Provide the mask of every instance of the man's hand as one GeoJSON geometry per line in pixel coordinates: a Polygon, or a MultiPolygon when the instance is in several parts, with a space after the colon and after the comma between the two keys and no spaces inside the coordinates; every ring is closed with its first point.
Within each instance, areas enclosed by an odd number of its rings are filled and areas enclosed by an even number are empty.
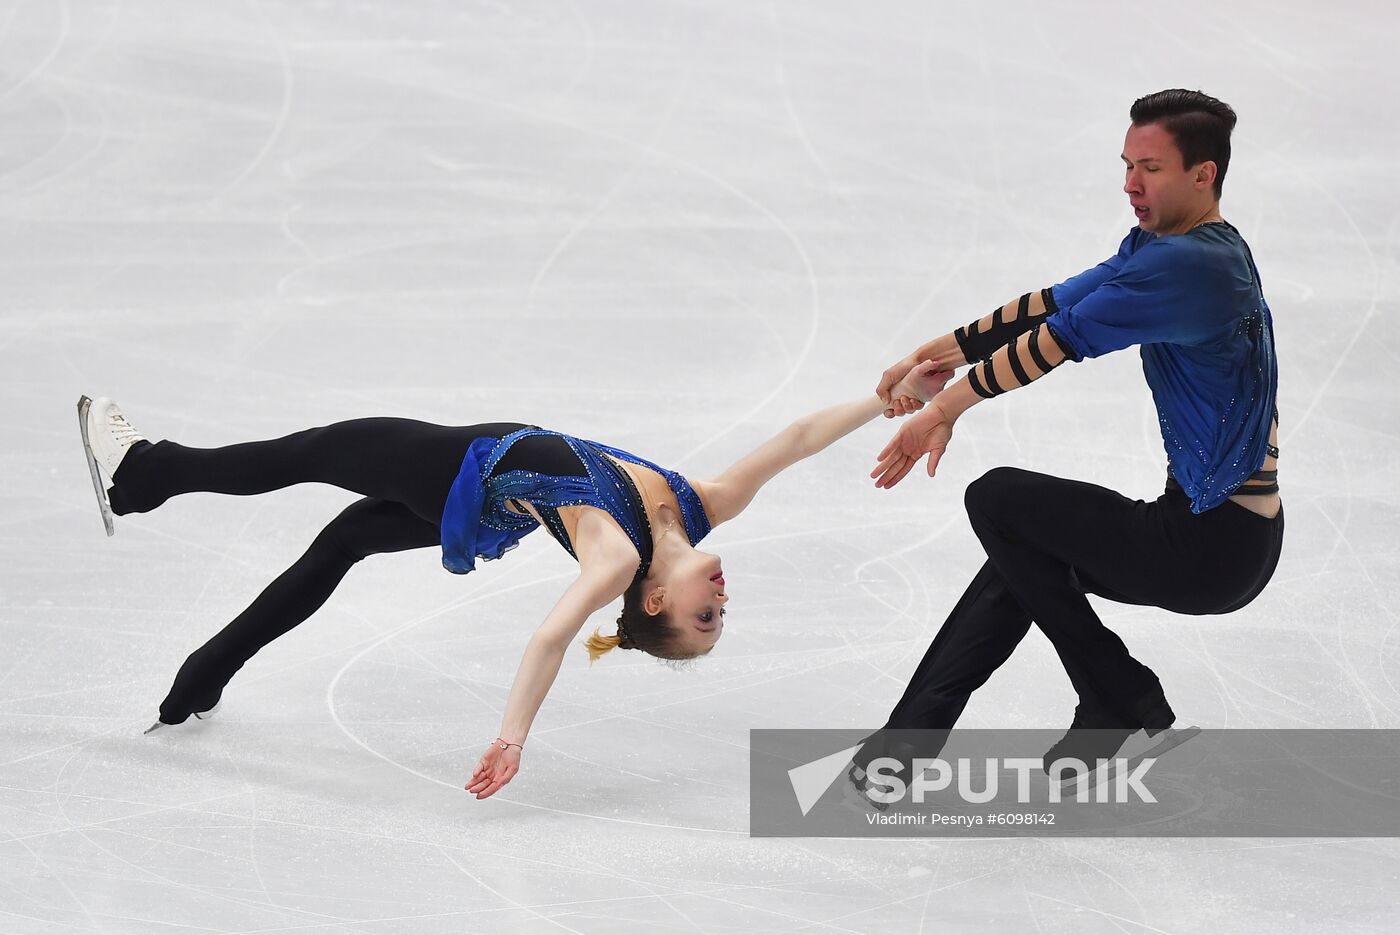
{"type": "Polygon", "coordinates": [[[935,399],[928,407],[905,422],[878,456],[879,464],[870,476],[876,479],[877,488],[890,488],[902,480],[924,455],[928,455],[928,475],[932,477],[952,435],[952,427],[956,417],[950,417],[939,404],[940,400],[935,399]]]}
{"type": "Polygon", "coordinates": [[[483,799],[492,795],[507,784],[520,769],[521,747],[513,746],[503,750],[498,743],[493,742],[479,761],[472,775],[471,781],[464,789],[476,795],[476,799],[483,799]]]}

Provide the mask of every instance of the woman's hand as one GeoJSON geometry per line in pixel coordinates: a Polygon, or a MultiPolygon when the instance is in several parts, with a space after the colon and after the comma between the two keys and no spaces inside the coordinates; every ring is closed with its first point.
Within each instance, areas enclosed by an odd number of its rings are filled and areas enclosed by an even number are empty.
{"type": "Polygon", "coordinates": [[[951,370],[940,370],[938,362],[926,361],[915,365],[890,390],[889,406],[884,413],[887,418],[900,417],[922,409],[925,403],[939,393],[954,375],[951,370]]]}
{"type": "Polygon", "coordinates": [[[479,761],[472,775],[471,781],[464,789],[476,795],[476,799],[483,799],[492,795],[506,785],[519,772],[522,748],[514,744],[503,750],[498,742],[493,741],[479,761]]]}
{"type": "Polygon", "coordinates": [[[879,464],[870,476],[876,479],[877,488],[891,488],[906,476],[922,456],[928,455],[928,475],[932,477],[952,435],[952,427],[956,417],[945,412],[938,398],[928,408],[906,421],[878,456],[879,464]]]}
{"type": "MultiPolygon", "coordinates": [[[[894,388],[917,366],[924,361],[916,355],[911,355],[894,364],[885,370],[876,389],[876,394],[884,403],[891,404],[895,399],[894,388]]],[[[891,412],[887,410],[885,415],[890,416],[891,412]]]]}

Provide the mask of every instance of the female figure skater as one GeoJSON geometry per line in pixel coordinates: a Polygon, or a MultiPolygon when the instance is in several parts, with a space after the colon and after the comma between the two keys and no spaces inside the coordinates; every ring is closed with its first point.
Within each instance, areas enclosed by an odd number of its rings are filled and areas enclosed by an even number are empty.
{"type": "Polygon", "coordinates": [[[579,562],[579,574],[529,640],[509,695],[498,736],[481,758],[466,788],[480,799],[494,794],[518,772],[524,741],[568,647],[591,614],[622,596],[624,602],[615,637],[595,633],[585,642],[591,660],[614,648],[636,649],[664,659],[686,659],[709,653],[721,635],[727,595],[719,557],[694,548],[712,528],[739,515],[767,480],[878,416],[911,413],[938,392],[950,376],[930,364],[915,368],[895,385],[888,403],[875,395],[802,417],[711,481],[692,481],[625,451],[533,426],[506,422],[450,427],[397,418],[359,419],[295,433],[283,438],[204,450],[144,439],[109,398],[78,401],[84,447],[109,536],[113,516],[151,511],[175,495],[194,492],[252,495],[311,481],[330,484],[362,495],[321,531],[305,554],[265,589],[248,608],[184,661],[150,731],[212,712],[229,680],[259,649],[305,620],[324,603],[352,565],[369,555],[436,546],[449,572],[471,572],[476,559],[497,559],[540,525],[579,562]]]}

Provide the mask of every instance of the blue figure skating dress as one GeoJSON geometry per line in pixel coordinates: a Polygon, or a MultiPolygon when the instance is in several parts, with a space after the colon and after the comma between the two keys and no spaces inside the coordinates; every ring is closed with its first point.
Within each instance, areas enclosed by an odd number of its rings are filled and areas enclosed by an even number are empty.
{"type": "Polygon", "coordinates": [[[562,507],[588,505],[610,513],[637,549],[642,560],[635,581],[645,577],[651,561],[652,543],[643,498],[629,475],[612,458],[647,467],[663,477],[676,498],[689,542],[694,546],[712,529],[699,495],[684,476],[620,449],[536,427],[526,427],[501,438],[478,438],[469,446],[446,500],[441,521],[441,539],[444,568],[460,575],[474,570],[476,559],[496,560],[540,525],[533,517],[508,509],[509,501],[529,502],[544,520],[549,532],[573,557],[577,558],[557,510],[562,507]],[[585,474],[551,473],[521,468],[497,470],[514,445],[524,440],[541,438],[568,445],[585,474]]]}

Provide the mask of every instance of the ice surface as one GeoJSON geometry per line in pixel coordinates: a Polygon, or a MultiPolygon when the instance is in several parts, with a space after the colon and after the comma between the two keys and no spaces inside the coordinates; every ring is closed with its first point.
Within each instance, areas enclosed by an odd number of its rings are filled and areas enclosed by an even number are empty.
{"type": "MultiPolygon", "coordinates": [[[[0,932],[27,932],[1204,932],[1385,931],[1394,927],[1396,842],[1387,840],[756,840],[746,837],[748,728],[877,726],[981,558],[961,507],[963,486],[992,465],[1015,464],[1155,496],[1164,458],[1135,354],[1085,363],[968,415],[938,477],[876,492],[863,477],[891,428],[871,425],[779,479],[740,520],[713,535],[734,598],[720,650],[688,673],[617,653],[591,668],[573,651],[531,733],[520,777],[483,803],[460,790],[498,720],[524,642],[569,578],[572,562],[542,535],[464,580],[443,573],[432,550],[366,560],[318,615],[247,665],[215,720],[142,737],[180,661],[294,558],[351,495],[318,486],[249,499],[188,496],[103,534],[78,446],[73,406],[80,393],[114,396],[148,435],[212,446],[375,413],[449,422],[528,420],[622,446],[704,477],[806,410],[861,394],[912,345],[1109,256],[1130,224],[1118,157],[1132,99],[1165,86],[1201,87],[1240,111],[1223,212],[1251,241],[1277,321],[1287,548],[1270,589],[1238,614],[1195,618],[1100,602],[1105,618],[1161,676],[1183,721],[1213,727],[1399,727],[1397,293],[1393,9],[1378,3],[1181,5],[621,2],[517,4],[14,2],[0,12],[0,381],[4,391],[0,550],[0,932]]],[[[1074,698],[1047,642],[1034,633],[966,709],[966,726],[1063,726],[1074,698]]]]}

